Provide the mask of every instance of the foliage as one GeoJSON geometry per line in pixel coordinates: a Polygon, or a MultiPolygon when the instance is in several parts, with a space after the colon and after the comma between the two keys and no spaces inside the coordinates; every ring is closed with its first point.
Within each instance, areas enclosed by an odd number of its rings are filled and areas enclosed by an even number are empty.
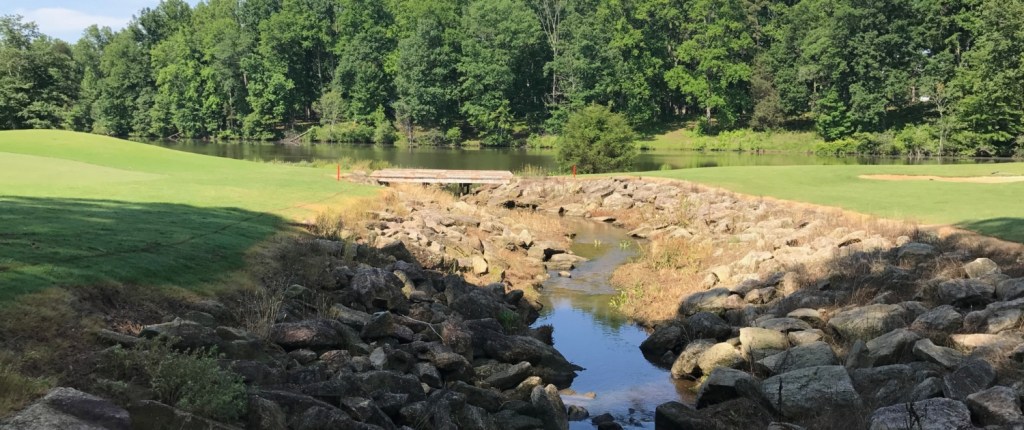
{"type": "Polygon", "coordinates": [[[576,166],[578,173],[585,174],[628,170],[638,152],[635,141],[636,136],[623,115],[611,112],[606,106],[592,105],[570,116],[558,143],[558,161],[564,171],[576,166]]]}
{"type": "Polygon", "coordinates": [[[242,416],[247,408],[246,388],[241,375],[220,368],[215,350],[179,351],[172,348],[175,340],[158,338],[144,342],[132,349],[113,348],[110,352],[111,359],[109,364],[122,379],[139,379],[153,390],[159,401],[196,414],[217,420],[231,422],[242,416]]]}

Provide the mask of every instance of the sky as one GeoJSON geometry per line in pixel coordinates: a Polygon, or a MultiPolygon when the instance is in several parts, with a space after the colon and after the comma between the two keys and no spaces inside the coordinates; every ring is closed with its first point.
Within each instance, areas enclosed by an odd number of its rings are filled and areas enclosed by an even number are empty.
{"type": "MultiPolygon", "coordinates": [[[[21,15],[28,21],[35,21],[42,33],[71,42],[77,41],[85,28],[93,24],[110,27],[116,30],[123,28],[134,15],[143,8],[156,6],[161,0],[0,0],[0,15],[21,15]]],[[[186,0],[194,6],[199,0],[186,0]]]]}

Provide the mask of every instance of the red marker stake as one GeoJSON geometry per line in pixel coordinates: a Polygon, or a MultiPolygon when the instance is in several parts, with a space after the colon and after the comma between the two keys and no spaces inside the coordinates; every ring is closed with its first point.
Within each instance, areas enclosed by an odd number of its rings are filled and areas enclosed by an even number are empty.
{"type": "Polygon", "coordinates": [[[577,173],[577,166],[575,165],[572,166],[572,171],[573,177],[575,180],[577,173]]]}
{"type": "Polygon", "coordinates": [[[341,172],[341,168],[339,163],[337,166],[337,172],[336,181],[339,181],[340,183],[341,172]]]}

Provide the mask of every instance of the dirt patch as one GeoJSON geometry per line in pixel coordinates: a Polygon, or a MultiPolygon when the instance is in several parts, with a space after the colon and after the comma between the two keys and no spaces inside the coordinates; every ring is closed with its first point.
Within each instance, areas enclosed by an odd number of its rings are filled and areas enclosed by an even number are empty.
{"type": "Polygon", "coordinates": [[[968,183],[991,184],[1000,184],[1007,183],[1024,182],[1024,176],[990,176],[968,177],[945,177],[925,175],[900,175],[878,174],[876,175],[859,175],[860,179],[895,181],[934,181],[945,182],[968,183]]]}

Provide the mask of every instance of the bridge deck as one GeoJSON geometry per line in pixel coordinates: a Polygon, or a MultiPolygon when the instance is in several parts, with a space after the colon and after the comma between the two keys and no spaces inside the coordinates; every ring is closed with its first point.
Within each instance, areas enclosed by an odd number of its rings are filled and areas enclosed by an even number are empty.
{"type": "Polygon", "coordinates": [[[428,183],[451,184],[507,184],[515,177],[510,171],[466,170],[426,169],[384,169],[370,173],[370,177],[380,183],[428,183]]]}

